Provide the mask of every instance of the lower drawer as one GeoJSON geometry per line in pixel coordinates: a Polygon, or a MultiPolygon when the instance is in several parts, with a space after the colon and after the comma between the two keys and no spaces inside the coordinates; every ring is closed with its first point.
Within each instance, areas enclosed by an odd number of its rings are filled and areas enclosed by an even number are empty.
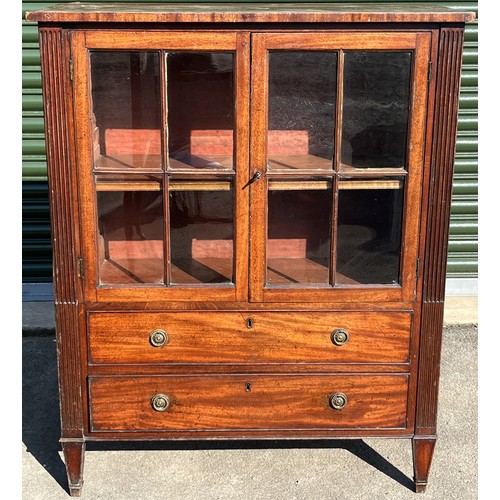
{"type": "Polygon", "coordinates": [[[91,431],[162,431],[210,430],[337,429],[401,429],[406,427],[408,374],[388,375],[239,375],[182,376],[97,376],[89,378],[91,431]]]}

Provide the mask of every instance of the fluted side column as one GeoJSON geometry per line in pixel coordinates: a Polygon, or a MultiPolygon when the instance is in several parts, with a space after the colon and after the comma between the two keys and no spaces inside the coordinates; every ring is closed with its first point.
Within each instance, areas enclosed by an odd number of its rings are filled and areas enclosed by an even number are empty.
{"type": "Polygon", "coordinates": [[[416,491],[425,491],[436,438],[437,409],[445,291],[446,270],[454,161],[457,128],[459,93],[463,39],[463,28],[444,28],[440,33],[437,73],[436,95],[434,113],[434,122],[426,238],[426,250],[423,268],[422,313],[415,432],[413,449],[416,491]]]}
{"type": "Polygon", "coordinates": [[[79,299],[80,293],[77,267],[78,257],[78,240],[76,218],[76,199],[73,182],[74,167],[72,137],[71,85],[69,47],[63,30],[59,28],[40,28],[39,37],[42,65],[42,78],[50,203],[52,248],[53,252],[53,276],[55,307],[61,425],[61,439],[68,474],[70,493],[75,496],[79,495],[82,481],[83,453],[84,449],[83,432],[82,379],[80,357],[79,299]]]}

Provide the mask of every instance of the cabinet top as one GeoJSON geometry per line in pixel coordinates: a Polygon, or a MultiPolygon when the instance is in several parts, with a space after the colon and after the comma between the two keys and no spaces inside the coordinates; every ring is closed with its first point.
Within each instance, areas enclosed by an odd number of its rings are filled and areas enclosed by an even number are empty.
{"type": "Polygon", "coordinates": [[[117,22],[122,23],[153,22],[166,23],[189,22],[193,23],[204,22],[258,22],[266,22],[279,23],[284,22],[347,23],[416,22],[458,23],[469,22],[475,19],[475,13],[455,10],[437,5],[407,4],[388,4],[292,3],[238,3],[234,4],[220,3],[203,4],[171,3],[153,4],[135,3],[119,4],[115,3],[85,4],[75,2],[57,5],[46,9],[26,13],[26,20],[30,21],[63,23],[68,22],[117,22]]]}

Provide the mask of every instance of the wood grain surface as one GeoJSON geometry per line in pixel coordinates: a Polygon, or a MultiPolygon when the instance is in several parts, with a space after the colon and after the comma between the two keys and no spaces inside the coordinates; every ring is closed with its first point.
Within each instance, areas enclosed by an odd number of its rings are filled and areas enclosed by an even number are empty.
{"type": "Polygon", "coordinates": [[[439,6],[390,4],[372,5],[310,3],[296,4],[252,4],[248,3],[226,4],[184,4],[180,3],[160,4],[128,3],[124,5],[115,3],[101,4],[88,4],[72,3],[58,5],[49,9],[26,13],[26,21],[53,22],[213,22],[276,22],[280,23],[293,22],[334,22],[338,23],[369,22],[465,22],[474,20],[474,13],[454,10],[439,6]]]}
{"type": "Polygon", "coordinates": [[[90,397],[91,431],[182,430],[290,429],[307,429],[404,428],[406,424],[406,414],[408,377],[404,375],[245,375],[196,376],[114,377],[91,377],[89,383],[90,397]],[[330,395],[339,392],[346,394],[348,402],[342,410],[334,410],[329,403],[330,395]],[[170,405],[166,411],[155,411],[150,400],[159,393],[168,397],[170,405]]]}
{"type": "Polygon", "coordinates": [[[441,31],[439,46],[439,57],[438,70],[440,74],[436,90],[435,119],[431,168],[431,182],[429,196],[428,221],[426,239],[426,249],[423,273],[422,330],[420,352],[419,387],[417,407],[417,426],[422,434],[432,435],[436,432],[438,387],[445,290],[446,267],[455,147],[458,111],[458,98],[461,70],[461,58],[463,43],[463,29],[455,28],[446,28],[441,31]]]}
{"type": "Polygon", "coordinates": [[[83,431],[83,409],[81,384],[80,331],[79,315],[81,311],[79,305],[80,291],[77,267],[77,260],[79,253],[79,241],[78,226],[75,222],[77,212],[74,185],[74,162],[72,136],[72,130],[68,51],[67,40],[61,28],[44,28],[39,31],[40,46],[42,65],[42,76],[47,154],[48,179],[49,185],[53,259],[54,259],[53,272],[56,336],[58,356],[59,384],[62,436],[81,436],[83,431]]]}
{"type": "Polygon", "coordinates": [[[411,321],[411,315],[407,313],[324,313],[320,312],[302,313],[225,312],[189,313],[94,313],[89,315],[89,345],[91,362],[96,364],[137,363],[181,364],[186,363],[346,363],[408,363],[411,321]],[[156,348],[150,342],[150,333],[161,328],[168,336],[168,343],[156,348]],[[350,337],[344,345],[335,345],[330,336],[337,329],[345,329],[350,337]]]}

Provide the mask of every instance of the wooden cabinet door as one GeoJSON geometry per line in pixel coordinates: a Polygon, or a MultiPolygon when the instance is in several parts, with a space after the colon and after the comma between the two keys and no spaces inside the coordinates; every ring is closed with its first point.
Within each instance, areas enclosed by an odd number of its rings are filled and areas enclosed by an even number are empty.
{"type": "Polygon", "coordinates": [[[250,62],[249,35],[224,32],[108,31],[73,31],[72,46],[77,154],[85,298],[90,301],[155,300],[246,300],[248,292],[248,189],[242,189],[248,179],[250,62]]]}
{"type": "Polygon", "coordinates": [[[250,301],[307,302],[330,301],[348,302],[413,301],[415,296],[422,182],[424,167],[424,143],[430,49],[430,34],[425,32],[362,33],[337,31],[308,33],[257,33],[252,36],[251,176],[254,181],[250,186],[251,231],[250,266],[250,301]]]}

